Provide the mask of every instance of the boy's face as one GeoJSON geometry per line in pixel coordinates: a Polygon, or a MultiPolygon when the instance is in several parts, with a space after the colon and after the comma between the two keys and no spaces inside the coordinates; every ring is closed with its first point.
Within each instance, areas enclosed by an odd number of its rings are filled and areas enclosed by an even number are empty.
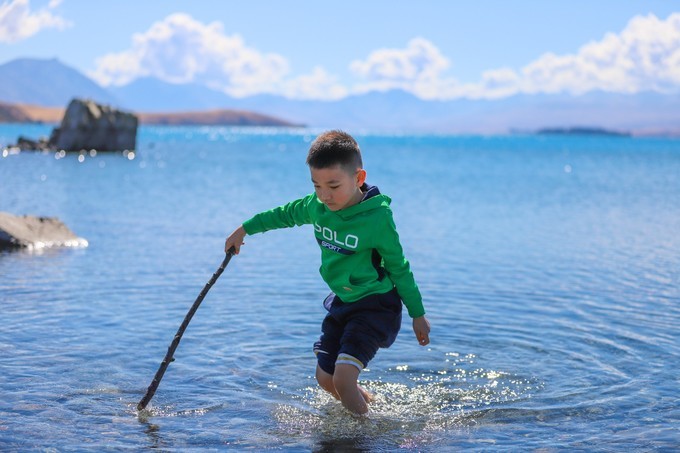
{"type": "Polygon", "coordinates": [[[358,169],[353,173],[344,168],[339,164],[326,168],[310,168],[311,178],[314,185],[317,197],[332,211],[336,211],[347,208],[360,202],[363,196],[360,188],[366,180],[366,172],[362,169],[358,169]]]}

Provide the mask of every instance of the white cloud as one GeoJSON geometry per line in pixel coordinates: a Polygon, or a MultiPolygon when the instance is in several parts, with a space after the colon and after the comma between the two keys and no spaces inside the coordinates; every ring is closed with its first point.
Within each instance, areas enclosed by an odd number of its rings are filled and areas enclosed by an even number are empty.
{"type": "Polygon", "coordinates": [[[459,86],[443,98],[453,98],[464,97],[474,99],[497,99],[517,94],[519,90],[518,86],[520,82],[520,78],[515,71],[510,68],[502,68],[498,69],[485,71],[480,82],[467,84],[459,86]]]}
{"type": "Polygon", "coordinates": [[[424,77],[428,78],[437,76],[449,67],[449,62],[433,44],[424,38],[415,38],[410,41],[405,49],[380,49],[371,53],[366,61],[357,60],[351,63],[350,69],[366,78],[375,80],[412,81],[424,77]]]}
{"type": "Polygon", "coordinates": [[[441,91],[451,91],[457,86],[457,82],[453,79],[442,78],[442,74],[449,68],[450,62],[440,51],[436,46],[426,39],[418,37],[410,40],[405,49],[380,49],[371,53],[366,60],[355,60],[350,65],[350,70],[365,80],[354,87],[353,92],[363,92],[375,90],[382,91],[390,89],[400,89],[411,92],[423,98],[436,98],[440,96],[441,91]]]}
{"type": "Polygon", "coordinates": [[[60,16],[54,14],[49,10],[55,8],[59,5],[59,1],[51,1],[48,7],[40,9],[36,11],[31,11],[29,0],[15,0],[3,2],[0,6],[0,42],[9,43],[17,42],[28,38],[36,34],[43,29],[52,28],[62,30],[72,25],[60,16]]]}
{"type": "Polygon", "coordinates": [[[452,99],[462,97],[496,99],[520,93],[554,93],[563,92],[579,94],[595,90],[625,93],[633,93],[648,90],[663,92],[680,92],[680,13],[674,13],[664,21],[653,15],[634,17],[620,33],[608,33],[599,41],[594,41],[583,46],[574,54],[560,55],[546,53],[517,71],[510,68],[502,68],[485,71],[477,83],[460,84],[454,79],[444,75],[450,64],[435,45],[422,38],[415,38],[403,49],[379,49],[370,54],[366,60],[352,62],[350,69],[367,80],[354,86],[353,92],[364,92],[374,90],[402,89],[424,99],[452,99]]]}
{"type": "Polygon", "coordinates": [[[315,67],[310,74],[300,76],[290,80],[286,81],[282,84],[283,90],[282,94],[288,98],[299,99],[335,100],[347,97],[348,91],[346,87],[338,83],[337,77],[330,75],[321,67],[315,67]]]}
{"type": "Polygon", "coordinates": [[[630,20],[625,29],[619,34],[607,33],[602,40],[589,43],[580,48],[576,54],[562,56],[548,53],[525,66],[517,76],[517,91],[528,93],[551,93],[564,92],[579,94],[594,90],[625,93],[633,93],[648,90],[663,92],[678,92],[680,88],[680,13],[674,13],[664,21],[651,14],[647,16],[637,16],[630,20]]]}
{"type": "Polygon", "coordinates": [[[124,85],[137,78],[151,76],[172,83],[200,83],[236,96],[242,96],[275,90],[289,71],[287,59],[277,54],[265,54],[247,46],[239,35],[226,35],[220,22],[204,24],[186,14],[175,13],[152,25],[146,32],[135,34],[131,48],[122,52],[108,54],[96,60],[96,69],[89,75],[103,85],[124,85]]]}
{"type": "MultiPolygon", "coordinates": [[[[137,78],[150,76],[173,83],[200,83],[236,96],[245,96],[260,93],[273,93],[296,99],[336,100],[351,94],[399,89],[409,92],[423,99],[483,98],[496,99],[520,93],[565,93],[579,94],[594,90],[628,93],[650,90],[665,92],[680,92],[680,13],[676,13],[663,20],[651,15],[634,17],[620,33],[608,33],[600,40],[585,44],[574,54],[559,55],[547,53],[518,69],[505,67],[485,71],[477,82],[463,84],[449,75],[451,62],[433,43],[421,37],[412,38],[403,48],[384,48],[373,51],[364,59],[352,61],[348,67],[359,82],[347,86],[319,65],[307,74],[290,77],[288,60],[276,53],[264,53],[247,45],[239,35],[226,35],[220,22],[204,24],[185,14],[177,13],[155,23],[147,31],[133,35],[131,47],[124,51],[105,55],[97,60],[95,70],[89,74],[103,85],[123,85],[137,78]]],[[[26,11],[28,3],[24,0],[11,3],[13,7],[24,5],[26,11]]]]}

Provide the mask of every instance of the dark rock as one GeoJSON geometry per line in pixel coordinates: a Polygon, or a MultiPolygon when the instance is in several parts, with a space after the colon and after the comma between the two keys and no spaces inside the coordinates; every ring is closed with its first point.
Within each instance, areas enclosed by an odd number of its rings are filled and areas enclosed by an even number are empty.
{"type": "Polygon", "coordinates": [[[138,119],[134,114],[117,110],[88,100],[75,99],[70,102],[60,126],[53,130],[49,142],[56,150],[76,151],[94,149],[98,151],[111,151],[134,150],[136,146],[136,135],[138,124],[138,119]]]}
{"type": "Polygon", "coordinates": [[[85,247],[89,244],[85,239],[77,237],[63,222],[56,218],[28,216],[17,216],[4,212],[0,212],[0,250],[23,248],[27,248],[32,250],[50,247],[85,247]]]}
{"type": "Polygon", "coordinates": [[[51,146],[47,138],[42,138],[35,140],[20,136],[18,139],[16,146],[17,147],[22,150],[48,151],[51,150],[51,146]]]}
{"type": "Polygon", "coordinates": [[[134,150],[136,146],[136,135],[139,121],[136,115],[118,110],[109,106],[98,104],[91,100],[73,99],[68,106],[59,127],[54,128],[49,139],[32,140],[24,137],[20,137],[18,143],[12,146],[22,150],[55,151],[61,150],[70,151],[92,150],[103,151],[115,151],[134,150]]]}

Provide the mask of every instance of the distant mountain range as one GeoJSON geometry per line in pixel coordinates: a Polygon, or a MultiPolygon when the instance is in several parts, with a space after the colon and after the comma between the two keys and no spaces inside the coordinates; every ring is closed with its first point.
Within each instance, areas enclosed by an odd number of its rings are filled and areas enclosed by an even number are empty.
{"type": "Polygon", "coordinates": [[[0,65],[0,102],[31,104],[52,107],[65,107],[76,92],[79,97],[91,98],[101,103],[115,104],[119,101],[108,91],[76,70],[67,66],[55,59],[47,60],[25,59],[17,59],[4,64],[0,65]]]}
{"type": "MultiPolygon", "coordinates": [[[[192,84],[177,85],[150,78],[136,80],[125,86],[104,88],[76,70],[56,60],[19,59],[0,65],[0,102],[28,104],[50,107],[65,107],[72,97],[83,97],[135,112],[158,113],[195,112],[200,121],[227,122],[230,115],[206,114],[198,111],[240,112],[276,119],[282,124],[302,124],[316,128],[337,128],[389,132],[489,133],[528,132],[550,129],[576,130],[580,128],[609,130],[638,135],[667,135],[680,136],[680,94],[668,95],[650,92],[629,95],[600,92],[593,92],[578,96],[559,94],[517,95],[497,100],[480,100],[460,99],[448,101],[426,101],[402,91],[375,92],[352,96],[336,101],[293,100],[273,95],[259,95],[242,98],[235,98],[203,86],[192,84]]],[[[183,122],[176,114],[173,122],[183,122]]]]}

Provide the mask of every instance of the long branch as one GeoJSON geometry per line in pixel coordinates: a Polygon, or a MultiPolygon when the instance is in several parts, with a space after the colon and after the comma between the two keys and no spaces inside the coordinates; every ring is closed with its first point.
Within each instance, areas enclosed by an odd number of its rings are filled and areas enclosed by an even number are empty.
{"type": "Polygon", "coordinates": [[[145,408],[153,397],[168,366],[174,359],[174,353],[178,346],[186,328],[208,292],[223,272],[233,255],[233,247],[227,253],[221,265],[213,275],[200,293],[187,314],[174,337],[162,362],[151,383],[148,388],[146,393],[137,405],[137,409],[141,411],[145,408]]]}

